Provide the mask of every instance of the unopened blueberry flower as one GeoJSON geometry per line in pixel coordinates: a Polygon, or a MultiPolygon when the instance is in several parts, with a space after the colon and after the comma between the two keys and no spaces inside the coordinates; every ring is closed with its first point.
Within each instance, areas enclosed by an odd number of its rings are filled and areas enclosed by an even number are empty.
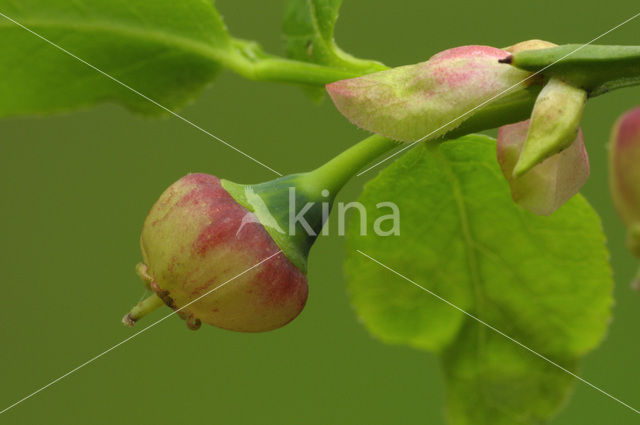
{"type": "MultiPolygon", "coordinates": [[[[577,193],[588,179],[590,172],[588,157],[579,124],[586,97],[586,92],[568,84],[558,78],[552,77],[543,88],[538,96],[530,119],[501,127],[498,133],[497,149],[498,161],[505,176],[510,184],[512,196],[515,202],[538,215],[548,215],[552,213],[577,193]]],[[[552,47],[556,44],[540,40],[529,40],[504,49],[511,53],[552,47]]]]}
{"type": "Polygon", "coordinates": [[[308,291],[306,275],[286,257],[258,218],[247,220],[255,215],[233,198],[218,178],[205,174],[190,174],[177,181],[164,192],[152,208],[144,224],[140,241],[144,263],[137,269],[155,293],[142,304],[136,307],[124,318],[125,324],[131,326],[149,311],[164,304],[176,310],[192,329],[197,328],[201,322],[231,330],[250,332],[265,331],[283,326],[298,315],[305,305],[308,291]],[[215,294],[195,300],[213,290],[215,294]],[[254,266],[272,256],[259,267],[254,266]]]}
{"type": "Polygon", "coordinates": [[[497,149],[498,161],[505,177],[509,182],[512,196],[515,202],[538,215],[549,215],[577,193],[589,177],[590,171],[589,162],[581,130],[568,148],[535,166],[523,176],[515,177],[513,171],[517,162],[521,155],[527,135],[530,129],[530,120],[518,123],[504,126],[499,129],[497,143],[497,149]]]}
{"type": "Polygon", "coordinates": [[[346,182],[366,163],[398,145],[394,141],[378,136],[371,136],[312,171],[285,176],[259,184],[239,184],[204,173],[190,174],[180,179],[165,190],[152,207],[144,223],[140,240],[143,261],[136,270],[153,294],[133,307],[123,319],[124,324],[132,326],[150,312],[165,305],[173,309],[194,330],[203,323],[230,330],[245,332],[258,332],[276,329],[293,320],[304,309],[308,292],[306,272],[309,251],[325,225],[334,198],[346,182]]]}
{"type": "Polygon", "coordinates": [[[614,127],[612,132],[609,146],[610,160],[610,183],[612,196],[618,212],[627,226],[640,225],[640,107],[636,107],[619,118],[614,127]]]}
{"type": "Polygon", "coordinates": [[[479,105],[519,84],[532,84],[533,80],[527,80],[529,73],[498,61],[509,56],[509,52],[492,47],[474,45],[454,48],[438,53],[425,62],[395,68],[351,79],[343,80],[327,85],[327,90],[338,110],[357,126],[396,140],[412,142],[428,136],[425,140],[435,139],[447,133],[484,109],[479,105]]]}
{"type": "MultiPolygon", "coordinates": [[[[610,159],[610,187],[614,203],[619,214],[627,227],[627,247],[633,255],[640,259],[640,107],[636,107],[619,118],[612,131],[609,147],[610,159]]],[[[640,271],[636,276],[633,286],[640,291],[640,271]]]]}

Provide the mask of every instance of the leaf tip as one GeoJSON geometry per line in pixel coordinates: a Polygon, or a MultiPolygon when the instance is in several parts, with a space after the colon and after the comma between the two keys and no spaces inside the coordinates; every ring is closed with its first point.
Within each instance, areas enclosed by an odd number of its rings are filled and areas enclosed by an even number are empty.
{"type": "Polygon", "coordinates": [[[513,178],[519,178],[523,176],[544,159],[544,155],[527,154],[526,147],[523,151],[514,168],[512,175],[513,178]]]}

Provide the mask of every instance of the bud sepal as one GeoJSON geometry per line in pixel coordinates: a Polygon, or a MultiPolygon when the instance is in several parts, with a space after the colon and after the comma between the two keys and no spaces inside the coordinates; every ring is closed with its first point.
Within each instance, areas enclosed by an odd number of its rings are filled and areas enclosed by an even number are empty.
{"type": "Polygon", "coordinates": [[[549,80],[538,96],[532,114],[528,134],[522,152],[514,169],[514,177],[521,177],[539,163],[573,145],[577,135],[587,97],[586,91],[574,86],[554,77],[549,80]]]}

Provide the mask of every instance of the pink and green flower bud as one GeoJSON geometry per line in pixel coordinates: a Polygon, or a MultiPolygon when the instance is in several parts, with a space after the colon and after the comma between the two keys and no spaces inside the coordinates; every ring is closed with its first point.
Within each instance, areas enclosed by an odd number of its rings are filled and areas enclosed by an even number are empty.
{"type": "Polygon", "coordinates": [[[408,142],[433,139],[443,136],[474,116],[485,112],[491,99],[507,92],[510,88],[527,86],[536,82],[527,78],[532,74],[498,61],[510,56],[508,51],[486,46],[464,46],[447,50],[437,54],[425,62],[396,68],[329,84],[326,87],[335,105],[342,114],[359,127],[397,140],[408,142]]]}
{"type": "Polygon", "coordinates": [[[521,122],[501,127],[498,132],[497,147],[498,161],[504,174],[510,185],[512,197],[516,203],[538,215],[547,215],[551,214],[577,193],[586,181],[590,173],[589,162],[581,130],[568,148],[536,165],[527,173],[519,177],[513,176],[513,170],[522,153],[527,135],[530,131],[530,120],[521,122]]]}
{"type": "Polygon", "coordinates": [[[544,87],[538,96],[532,113],[531,120],[525,143],[517,163],[514,168],[514,177],[520,177],[545,160],[571,146],[574,142],[578,133],[583,111],[587,98],[586,91],[567,83],[553,76],[544,87]]]}
{"type": "Polygon", "coordinates": [[[610,168],[610,187],[614,203],[619,214],[628,227],[640,225],[640,107],[636,107],[619,118],[614,127],[612,132],[609,146],[610,168]]]}
{"type": "Polygon", "coordinates": [[[395,142],[377,135],[364,140],[315,170],[253,185],[238,184],[206,174],[189,174],[170,186],[153,206],[145,221],[140,239],[143,261],[136,270],[153,294],[134,307],[122,320],[130,327],[147,314],[164,305],[172,307],[191,329],[197,329],[202,322],[225,329],[246,332],[268,331],[285,325],[300,313],[306,302],[308,290],[306,271],[309,251],[324,225],[334,198],[341,188],[363,165],[396,146],[395,142]]]}
{"type": "MultiPolygon", "coordinates": [[[[139,272],[150,281],[150,287],[156,293],[151,297],[157,305],[157,297],[172,309],[180,310],[178,314],[193,328],[198,328],[200,321],[225,329],[247,332],[265,331],[281,327],[297,316],[305,306],[308,290],[305,274],[288,259],[253,213],[238,203],[222,185],[218,178],[205,174],[189,174],[168,188],[154,205],[145,221],[141,237],[141,246],[144,265],[139,267],[139,272]],[[275,254],[272,258],[255,267],[258,263],[275,254]],[[211,290],[211,294],[194,301],[211,290]]],[[[133,313],[125,316],[125,323],[131,325],[138,319],[133,313]]]]}

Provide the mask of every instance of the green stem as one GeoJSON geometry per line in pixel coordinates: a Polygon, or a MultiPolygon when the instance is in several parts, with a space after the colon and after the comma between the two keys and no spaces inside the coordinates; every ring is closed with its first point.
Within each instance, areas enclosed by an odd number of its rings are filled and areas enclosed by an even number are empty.
{"type": "Polygon", "coordinates": [[[165,305],[161,298],[154,293],[142,301],[132,308],[128,314],[124,316],[122,322],[129,327],[133,327],[136,322],[141,318],[145,316],[160,307],[165,305]]]}
{"type": "Polygon", "coordinates": [[[318,196],[322,190],[329,190],[330,193],[337,194],[348,181],[361,169],[367,164],[385,152],[398,146],[400,143],[391,139],[378,135],[373,135],[363,140],[332,159],[323,165],[312,171],[303,174],[298,177],[298,188],[306,192],[311,196],[318,196]]]}
{"type": "Polygon", "coordinates": [[[591,97],[599,95],[615,89],[640,84],[640,46],[617,46],[569,44],[546,49],[522,51],[514,54],[504,61],[524,70],[542,72],[546,77],[557,76],[588,91],[591,97]]]}
{"type": "MultiPolygon", "coordinates": [[[[569,44],[546,49],[520,51],[504,60],[519,68],[533,72],[542,72],[546,77],[557,76],[587,90],[591,98],[615,89],[640,84],[640,46],[617,46],[569,44]]],[[[355,60],[350,66],[339,67],[328,66],[282,58],[264,53],[256,43],[234,38],[231,49],[215,56],[215,60],[220,62],[229,69],[250,80],[298,83],[320,86],[343,79],[353,78],[389,68],[375,61],[355,60]]]]}
{"type": "Polygon", "coordinates": [[[280,58],[267,58],[254,63],[247,61],[241,64],[233,70],[247,78],[252,80],[294,83],[302,83],[314,85],[324,85],[339,80],[357,77],[361,75],[360,73],[333,68],[319,65],[280,58]]]}
{"type": "Polygon", "coordinates": [[[224,66],[244,77],[251,80],[293,83],[300,83],[320,86],[343,79],[354,78],[369,73],[389,69],[384,65],[374,61],[357,60],[348,68],[340,68],[283,58],[264,53],[259,45],[253,42],[239,39],[232,39],[233,48],[221,55],[216,56],[216,60],[221,62],[224,66]]]}

